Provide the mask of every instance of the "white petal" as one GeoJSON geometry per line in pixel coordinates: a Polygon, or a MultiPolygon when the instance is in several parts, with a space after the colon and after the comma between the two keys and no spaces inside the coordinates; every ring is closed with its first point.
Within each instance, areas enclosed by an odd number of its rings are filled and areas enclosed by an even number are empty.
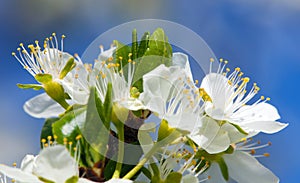
{"type": "Polygon", "coordinates": [[[22,171],[30,173],[32,173],[33,169],[34,161],[35,161],[35,157],[32,155],[26,155],[23,159],[21,163],[21,167],[20,167],[22,171]]]}
{"type": "Polygon", "coordinates": [[[116,47],[111,47],[110,49],[103,51],[99,54],[98,59],[100,61],[105,61],[111,57],[113,56],[113,52],[115,51],[116,47]]]}
{"type": "Polygon", "coordinates": [[[184,111],[177,114],[163,117],[168,121],[168,123],[171,127],[176,128],[187,131],[192,133],[200,125],[201,121],[196,119],[198,118],[197,114],[191,113],[193,112],[186,112],[184,111]]]}
{"type": "Polygon", "coordinates": [[[236,128],[232,125],[228,123],[226,123],[222,125],[221,130],[226,131],[230,140],[230,144],[239,142],[240,140],[241,142],[241,139],[246,137],[247,136],[243,134],[238,131],[237,128],[236,128]]]}
{"type": "Polygon", "coordinates": [[[9,177],[14,179],[23,183],[41,183],[37,177],[30,173],[25,172],[17,168],[10,167],[3,165],[0,164],[0,172],[5,175],[9,177]]]}
{"type": "Polygon", "coordinates": [[[140,97],[140,100],[142,100],[147,108],[154,112],[156,112],[161,115],[161,116],[165,114],[166,111],[164,110],[166,106],[167,101],[169,101],[171,96],[169,95],[175,96],[178,91],[179,91],[177,87],[179,87],[178,85],[179,77],[185,76],[184,75],[184,71],[178,67],[177,66],[167,67],[166,66],[162,64],[150,72],[144,75],[143,78],[143,92],[140,97]]]}
{"type": "Polygon", "coordinates": [[[224,117],[225,111],[228,106],[232,105],[232,100],[234,99],[230,100],[230,96],[232,96],[234,92],[233,87],[231,87],[228,83],[228,79],[224,76],[221,74],[213,73],[209,73],[211,74],[206,75],[202,81],[200,88],[204,88],[204,89],[210,97],[212,100],[213,106],[208,112],[213,115],[214,118],[220,120],[224,117]],[[217,118],[214,117],[216,116],[217,118]]]}
{"type": "Polygon", "coordinates": [[[65,111],[58,103],[53,100],[45,93],[43,93],[32,98],[25,103],[23,107],[26,113],[36,118],[42,118],[57,117],[57,116],[65,111]]]}
{"type": "Polygon", "coordinates": [[[250,131],[254,130],[254,131],[267,133],[270,134],[275,133],[282,130],[283,129],[289,125],[286,123],[282,123],[274,121],[253,121],[255,122],[250,122],[244,123],[240,126],[243,128],[245,127],[245,129],[250,129],[250,131]]]}
{"type": "Polygon", "coordinates": [[[206,177],[203,178],[207,178],[207,176],[210,176],[210,179],[206,182],[211,183],[227,183],[223,177],[223,175],[222,175],[218,164],[214,162],[209,166],[209,169],[203,173],[206,177]]]}
{"type": "Polygon", "coordinates": [[[193,81],[193,76],[191,71],[190,64],[188,58],[188,56],[187,55],[180,52],[175,52],[177,53],[173,53],[172,60],[174,66],[179,66],[183,69],[184,69],[188,77],[193,81]]]}
{"type": "Polygon", "coordinates": [[[233,154],[229,155],[224,155],[224,159],[228,167],[229,174],[231,178],[232,178],[238,182],[247,183],[259,182],[268,183],[278,183],[279,179],[269,170],[262,165],[253,157],[249,154],[244,152],[239,151],[235,151],[233,154]]]}
{"type": "Polygon", "coordinates": [[[233,121],[231,122],[240,123],[248,121],[275,121],[279,119],[280,119],[280,117],[276,108],[273,106],[267,103],[263,102],[253,106],[244,106],[242,107],[231,116],[231,117],[233,121]]]}
{"type": "Polygon", "coordinates": [[[208,117],[204,117],[202,121],[203,126],[200,129],[200,131],[189,136],[192,140],[209,153],[214,154],[225,151],[229,146],[230,144],[230,139],[227,132],[221,129],[221,128],[217,123],[217,122],[212,119],[208,117]]]}
{"type": "Polygon", "coordinates": [[[55,182],[65,182],[65,181],[73,176],[78,175],[77,163],[76,162],[70,155],[66,148],[67,147],[65,147],[61,145],[54,145],[56,146],[49,147],[42,150],[39,155],[36,159],[35,164],[33,169],[33,173],[38,176],[55,182]]]}

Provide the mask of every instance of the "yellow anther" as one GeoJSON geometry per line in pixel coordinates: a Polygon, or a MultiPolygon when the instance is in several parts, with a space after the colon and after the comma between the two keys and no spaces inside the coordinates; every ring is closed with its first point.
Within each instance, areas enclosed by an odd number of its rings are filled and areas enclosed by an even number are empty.
{"type": "Polygon", "coordinates": [[[14,52],[12,52],[12,56],[15,56],[17,54],[14,52]]]}
{"type": "Polygon", "coordinates": [[[137,62],[132,62],[133,65],[137,64],[135,63],[137,62]]]}
{"type": "Polygon", "coordinates": [[[249,77],[245,77],[244,79],[243,77],[243,81],[246,83],[247,83],[251,80],[250,79],[249,77]]]}
{"type": "Polygon", "coordinates": [[[201,160],[204,160],[206,158],[203,156],[201,156],[201,160]]]}
{"type": "Polygon", "coordinates": [[[62,40],[63,39],[67,37],[64,35],[61,36],[62,40]]]}
{"type": "Polygon", "coordinates": [[[246,142],[247,140],[247,138],[242,138],[241,141],[246,142]]]}
{"type": "Polygon", "coordinates": [[[80,56],[76,53],[75,52],[74,57],[78,57],[80,56]]]}
{"type": "Polygon", "coordinates": [[[53,31],[52,36],[56,36],[56,33],[54,32],[53,31]]]}
{"type": "Polygon", "coordinates": [[[250,153],[250,154],[254,155],[256,152],[253,148],[250,153]]]}
{"type": "Polygon", "coordinates": [[[268,97],[265,99],[268,101],[272,100],[268,97]]]}
{"type": "Polygon", "coordinates": [[[226,60],[223,62],[226,64],[228,64],[228,61],[226,60]]]}
{"type": "Polygon", "coordinates": [[[46,144],[45,142],[44,147],[48,147],[49,146],[47,142],[46,144]]]}
{"type": "Polygon", "coordinates": [[[228,68],[226,68],[226,72],[230,72],[230,69],[228,68]]]}
{"type": "Polygon", "coordinates": [[[221,58],[218,60],[222,63],[223,62],[223,58],[221,58]]]}
{"type": "Polygon", "coordinates": [[[66,142],[68,141],[67,138],[64,138],[63,141],[66,142]]]}
{"type": "Polygon", "coordinates": [[[41,141],[43,144],[46,143],[46,139],[42,139],[41,141]]]}
{"type": "Polygon", "coordinates": [[[238,66],[237,68],[236,66],[235,71],[239,72],[241,70],[238,66]]]}
{"type": "Polygon", "coordinates": [[[196,86],[199,82],[198,80],[195,80],[195,81],[196,86]]]}
{"type": "Polygon", "coordinates": [[[48,136],[47,139],[50,140],[52,139],[52,136],[48,136]]]}
{"type": "Polygon", "coordinates": [[[98,47],[102,50],[105,48],[103,47],[105,46],[101,45],[98,47]]]}
{"type": "Polygon", "coordinates": [[[75,74],[75,79],[78,79],[79,77],[79,75],[77,74],[75,74]]]}
{"type": "Polygon", "coordinates": [[[18,44],[22,47],[24,46],[23,43],[18,44]]]}
{"type": "Polygon", "coordinates": [[[264,153],[263,156],[268,157],[271,155],[268,153],[264,153]]]}
{"type": "Polygon", "coordinates": [[[71,140],[68,144],[71,146],[73,143],[71,140]]]}
{"type": "Polygon", "coordinates": [[[132,53],[130,53],[129,52],[128,57],[131,57],[132,55],[132,53]]]}
{"type": "Polygon", "coordinates": [[[39,43],[39,41],[37,40],[35,40],[35,44],[38,45],[39,43]]]}
{"type": "Polygon", "coordinates": [[[109,56],[108,61],[112,61],[113,59],[113,57],[110,57],[109,56]]]}
{"type": "Polygon", "coordinates": [[[128,59],[128,63],[131,63],[133,61],[130,59],[128,59]]]}
{"type": "Polygon", "coordinates": [[[75,147],[72,149],[75,151],[77,151],[77,148],[75,147]]]}
{"type": "Polygon", "coordinates": [[[27,48],[34,49],[34,45],[31,44],[27,46],[29,47],[27,48]]]}
{"type": "Polygon", "coordinates": [[[57,138],[57,135],[55,135],[53,136],[54,140],[57,140],[58,136],[57,138]]]}
{"type": "Polygon", "coordinates": [[[119,55],[119,59],[122,60],[124,58],[120,56],[119,55]]]}
{"type": "Polygon", "coordinates": [[[82,137],[83,136],[80,135],[76,136],[76,140],[80,140],[82,137]]]}
{"type": "Polygon", "coordinates": [[[260,99],[263,100],[266,98],[263,96],[261,96],[260,99]]]}
{"type": "Polygon", "coordinates": [[[17,163],[15,162],[11,165],[14,167],[18,166],[17,165],[17,163]]]}
{"type": "Polygon", "coordinates": [[[212,58],[210,58],[210,62],[214,62],[214,59],[212,58]]]}

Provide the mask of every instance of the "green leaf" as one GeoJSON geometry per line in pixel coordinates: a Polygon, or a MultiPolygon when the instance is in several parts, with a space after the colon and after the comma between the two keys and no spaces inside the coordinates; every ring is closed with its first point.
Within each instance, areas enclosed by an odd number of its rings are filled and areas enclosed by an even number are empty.
{"type": "Polygon", "coordinates": [[[230,124],[234,127],[241,133],[245,135],[247,135],[249,134],[245,131],[238,125],[231,123],[230,124]]]}
{"type": "MultiPolygon", "coordinates": [[[[143,55],[138,60],[136,63],[136,67],[135,74],[133,80],[134,83],[133,86],[137,87],[141,93],[143,91],[142,80],[143,75],[151,71],[161,64],[165,64],[167,66],[171,66],[172,64],[172,48],[170,44],[168,43],[168,39],[165,34],[162,28],[157,28],[149,38],[149,40],[145,40],[145,42],[141,42],[140,47],[143,46],[140,50],[144,50],[146,45],[146,49],[143,55]]],[[[145,34],[145,39],[147,39],[147,34],[145,34]]]]}
{"type": "Polygon", "coordinates": [[[180,183],[182,178],[182,174],[177,172],[172,172],[167,176],[167,180],[166,178],[165,183],[180,183]]]}
{"type": "Polygon", "coordinates": [[[219,157],[216,162],[217,162],[220,168],[222,175],[227,182],[229,179],[228,167],[227,166],[223,158],[221,157],[219,157]]]}
{"type": "Polygon", "coordinates": [[[41,74],[37,74],[34,76],[36,80],[40,83],[44,84],[49,82],[52,81],[52,75],[48,74],[43,74],[39,73],[41,74]]]}
{"type": "Polygon", "coordinates": [[[43,86],[42,85],[34,84],[17,84],[18,87],[22,89],[30,89],[39,90],[43,88],[43,86]]]}
{"type": "MultiPolygon", "coordinates": [[[[108,149],[107,145],[110,133],[110,124],[112,109],[111,92],[112,94],[111,88],[111,84],[109,84],[108,87],[106,96],[105,100],[103,104],[102,103],[96,92],[96,90],[93,86],[90,91],[90,95],[87,106],[86,118],[85,123],[84,123],[82,132],[87,140],[91,145],[94,149],[97,149],[98,153],[102,155],[105,155],[108,149]]],[[[98,161],[100,160],[102,159],[98,159],[98,161]]]]}
{"type": "Polygon", "coordinates": [[[74,61],[74,59],[72,56],[67,62],[63,69],[61,71],[59,77],[59,79],[63,79],[71,70],[75,68],[76,64],[74,61]]]}
{"type": "Polygon", "coordinates": [[[145,32],[142,38],[138,47],[138,54],[137,56],[138,58],[143,56],[145,53],[148,47],[149,40],[150,36],[150,32],[145,32]]]}
{"type": "Polygon", "coordinates": [[[138,47],[137,32],[135,28],[132,33],[132,51],[131,49],[132,55],[132,60],[135,60],[137,58],[138,52],[138,47]]]}
{"type": "Polygon", "coordinates": [[[74,176],[70,178],[65,181],[65,183],[77,183],[79,178],[77,177],[79,176],[74,176]]]}
{"type": "Polygon", "coordinates": [[[76,138],[80,133],[81,135],[79,125],[81,125],[85,122],[84,119],[85,114],[86,110],[86,107],[82,107],[80,108],[74,108],[76,109],[70,111],[65,114],[58,120],[52,124],[52,129],[53,135],[55,135],[58,137],[57,140],[59,144],[63,144],[64,140],[64,138],[67,138],[68,140],[73,142],[73,144],[76,144],[76,138]]]}
{"type": "MultiPolygon", "coordinates": [[[[52,136],[51,137],[53,136],[52,128],[52,124],[54,124],[57,120],[58,122],[59,118],[48,118],[44,123],[43,127],[41,131],[40,139],[42,140],[43,139],[47,139],[48,136],[52,136]]],[[[43,147],[42,144],[41,142],[41,147],[43,147]]]]}

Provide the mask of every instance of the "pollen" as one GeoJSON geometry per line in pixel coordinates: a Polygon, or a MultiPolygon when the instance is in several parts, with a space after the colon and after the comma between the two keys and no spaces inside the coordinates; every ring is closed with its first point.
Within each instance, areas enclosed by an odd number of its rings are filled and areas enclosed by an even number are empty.
{"type": "Polygon", "coordinates": [[[214,59],[212,58],[210,58],[210,62],[214,62],[214,59]]]}
{"type": "Polygon", "coordinates": [[[270,154],[268,153],[264,153],[263,156],[268,157],[270,157],[270,154]]]}

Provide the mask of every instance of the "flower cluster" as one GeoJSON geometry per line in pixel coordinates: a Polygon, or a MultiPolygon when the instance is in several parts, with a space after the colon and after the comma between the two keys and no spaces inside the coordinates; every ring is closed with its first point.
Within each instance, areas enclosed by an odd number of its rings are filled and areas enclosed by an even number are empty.
{"type": "Polygon", "coordinates": [[[101,45],[99,55],[93,64],[84,63],[77,54],[73,56],[63,50],[64,34],[59,45],[55,32],[43,42],[43,48],[37,41],[26,49],[22,43],[13,55],[17,60],[36,80],[38,84],[18,84],[19,88],[27,89],[44,90],[45,92],[27,101],[23,109],[30,115],[37,118],[47,118],[41,134],[41,152],[36,156],[28,155],[23,159],[20,169],[0,164],[0,171],[4,176],[0,180],[4,182],[7,176],[18,182],[55,182],[59,183],[92,182],[116,182],[127,183],[135,181],[161,183],[227,182],[231,179],[241,183],[256,182],[272,183],[280,181],[273,173],[258,162],[256,158],[269,156],[268,153],[256,154],[256,150],[271,145],[269,144],[252,143],[253,137],[261,132],[271,134],[283,129],[289,124],[277,122],[280,117],[275,107],[267,102],[271,99],[261,96],[258,100],[254,99],[260,89],[255,82],[250,88],[248,79],[238,67],[232,72],[226,66],[228,61],[210,59],[210,70],[200,82],[193,77],[187,55],[179,52],[174,53],[163,30],[159,28],[151,34],[147,31],[138,42],[136,30],[133,31],[133,43],[127,46],[115,40],[110,49],[106,50],[101,45]],[[159,119],[159,123],[148,122],[151,117],[159,119]],[[212,69],[214,64],[217,64],[216,70],[212,69]]]}

